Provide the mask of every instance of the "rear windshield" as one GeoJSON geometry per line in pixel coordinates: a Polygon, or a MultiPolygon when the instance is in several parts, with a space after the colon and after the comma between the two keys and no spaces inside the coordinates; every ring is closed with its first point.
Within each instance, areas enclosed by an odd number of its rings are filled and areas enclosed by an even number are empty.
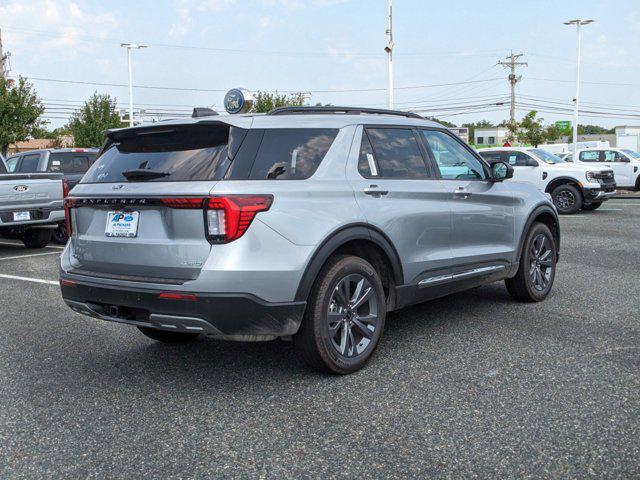
{"type": "Polygon", "coordinates": [[[96,153],[86,152],[53,152],[50,154],[49,167],[49,172],[59,172],[67,174],[79,174],[87,171],[97,155],[96,153]]]}
{"type": "Polygon", "coordinates": [[[228,159],[227,150],[229,142],[230,128],[225,126],[198,125],[180,129],[159,130],[125,138],[111,146],[99,157],[83,178],[81,183],[135,182],[140,181],[151,182],[202,181],[220,179],[226,170],[228,159]],[[134,175],[130,173],[148,170],[150,175],[134,175]]]}
{"type": "Polygon", "coordinates": [[[162,182],[179,181],[203,181],[224,179],[291,180],[306,179],[313,175],[324,158],[336,137],[339,129],[255,129],[250,131],[225,125],[192,125],[171,130],[165,130],[124,138],[107,149],[87,172],[81,183],[100,183],[150,181],[162,182]]]}

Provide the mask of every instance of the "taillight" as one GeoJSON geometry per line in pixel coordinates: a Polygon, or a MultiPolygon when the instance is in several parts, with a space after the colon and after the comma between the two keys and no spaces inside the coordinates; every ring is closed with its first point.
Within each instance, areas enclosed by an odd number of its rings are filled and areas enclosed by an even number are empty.
{"type": "Polygon", "coordinates": [[[226,243],[240,238],[247,230],[257,213],[268,210],[273,202],[273,195],[227,195],[209,198],[205,207],[206,211],[205,215],[207,236],[211,243],[226,243]]]}
{"type": "Polygon", "coordinates": [[[71,209],[75,201],[71,198],[68,198],[69,189],[68,184],[63,178],[63,198],[66,224],[67,236],[70,237],[72,233],[71,216],[71,209]]]}
{"type": "Polygon", "coordinates": [[[69,185],[66,179],[64,178],[63,177],[62,182],[63,198],[66,198],[69,194],[69,185]]]}

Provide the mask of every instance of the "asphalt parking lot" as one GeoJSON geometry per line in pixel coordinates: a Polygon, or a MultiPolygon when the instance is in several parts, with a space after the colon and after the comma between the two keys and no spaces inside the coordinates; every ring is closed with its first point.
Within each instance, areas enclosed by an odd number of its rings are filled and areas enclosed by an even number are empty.
{"type": "Polygon", "coordinates": [[[64,307],[56,284],[59,247],[33,252],[4,239],[0,245],[0,478],[109,478],[162,477],[299,478],[365,477],[458,478],[462,477],[631,478],[640,476],[640,200],[622,199],[608,202],[599,210],[562,218],[563,241],[554,290],[546,301],[537,305],[513,303],[501,282],[391,314],[379,351],[367,369],[347,377],[325,376],[309,372],[297,362],[290,344],[279,341],[247,345],[202,339],[191,345],[172,347],[154,343],[132,328],[85,318],[64,307]],[[16,277],[42,279],[41,284],[16,277]]]}

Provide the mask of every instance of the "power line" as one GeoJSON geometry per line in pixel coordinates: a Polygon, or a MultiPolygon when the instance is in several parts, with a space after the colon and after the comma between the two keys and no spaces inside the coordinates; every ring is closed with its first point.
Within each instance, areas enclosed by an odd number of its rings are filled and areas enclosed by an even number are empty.
{"type": "MultiPolygon", "coordinates": [[[[128,87],[127,84],[108,83],[72,80],[55,79],[38,77],[24,77],[34,81],[40,81],[69,84],[118,87],[128,87]]],[[[210,89],[177,87],[166,87],[150,85],[134,85],[133,88],[175,91],[202,92],[217,93],[224,93],[228,90],[220,89],[210,89]]],[[[461,82],[455,82],[436,84],[418,85],[397,87],[393,90],[405,90],[431,88],[476,83],[484,83],[497,80],[500,78],[485,79],[461,82]]],[[[361,89],[344,89],[322,90],[305,90],[311,93],[348,93],[367,92],[386,91],[386,88],[363,88],[361,89]]],[[[295,93],[302,91],[298,89],[296,90],[262,90],[268,92],[295,93]]]]}

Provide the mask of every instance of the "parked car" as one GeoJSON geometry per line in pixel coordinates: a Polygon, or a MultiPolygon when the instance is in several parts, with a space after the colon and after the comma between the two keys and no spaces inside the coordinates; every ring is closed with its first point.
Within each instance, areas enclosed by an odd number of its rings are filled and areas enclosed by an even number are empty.
{"type": "MultiPolygon", "coordinates": [[[[62,173],[70,189],[78,183],[97,157],[98,149],[72,148],[61,148],[59,149],[51,149],[33,150],[16,154],[7,159],[7,166],[10,172],[25,173],[45,172],[62,173]]],[[[59,244],[64,244],[68,240],[65,223],[61,222],[53,233],[53,241],[59,244]]]]}
{"type": "Polygon", "coordinates": [[[64,221],[63,196],[66,190],[62,174],[12,174],[8,173],[5,163],[0,159],[0,235],[20,239],[27,248],[44,248],[49,242],[53,231],[60,221],[64,221]]]}
{"type": "MultiPolygon", "coordinates": [[[[578,149],[578,156],[579,163],[586,164],[591,167],[595,164],[614,170],[617,188],[638,191],[640,190],[640,154],[632,150],[616,148],[596,149],[578,149]]],[[[566,157],[566,161],[573,162],[572,154],[566,157]]]]}
{"type": "Polygon", "coordinates": [[[343,374],[357,371],[368,361],[380,340],[388,311],[503,279],[515,300],[541,302],[552,289],[560,243],[559,221],[551,200],[531,184],[502,182],[513,174],[512,166],[499,162],[489,166],[477,153],[444,127],[415,114],[391,111],[332,107],[284,107],[263,115],[234,115],[176,120],[159,124],[108,131],[104,151],[66,201],[72,234],[61,258],[60,284],[64,301],[75,311],[103,320],[133,325],[149,338],[167,343],[191,341],[202,334],[224,339],[246,341],[292,339],[303,360],[316,369],[343,374]],[[445,173],[450,164],[456,164],[463,172],[445,173]]]}
{"type": "Polygon", "coordinates": [[[544,192],[550,194],[559,213],[566,214],[572,214],[581,210],[594,210],[600,207],[604,201],[616,194],[616,179],[612,170],[602,165],[577,165],[566,162],[554,154],[538,148],[520,147],[499,147],[483,149],[479,152],[484,159],[491,163],[497,161],[506,162],[514,168],[513,181],[531,183],[544,192]]]}

